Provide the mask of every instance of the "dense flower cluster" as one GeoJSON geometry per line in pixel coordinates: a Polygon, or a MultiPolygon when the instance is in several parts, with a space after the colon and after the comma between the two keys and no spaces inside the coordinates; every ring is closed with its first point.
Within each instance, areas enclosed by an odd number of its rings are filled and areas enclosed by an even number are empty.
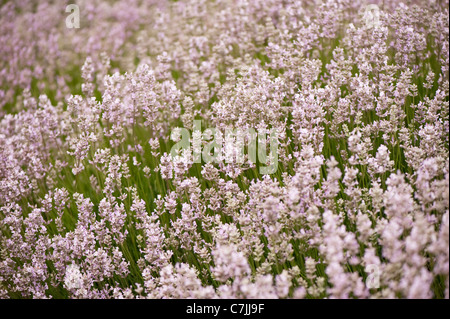
{"type": "Polygon", "coordinates": [[[19,0],[0,5],[0,298],[449,298],[449,1],[374,1],[375,7],[365,0],[233,0],[127,1],[79,0],[80,28],[67,28],[65,7],[71,2],[19,0]],[[220,161],[204,163],[195,160],[190,149],[170,155],[181,126],[192,131],[193,149],[209,144],[207,128],[214,127],[218,133],[226,129],[277,130],[277,171],[263,175],[247,153],[242,161],[220,161]],[[203,122],[202,130],[193,130],[195,119],[203,122]]]}

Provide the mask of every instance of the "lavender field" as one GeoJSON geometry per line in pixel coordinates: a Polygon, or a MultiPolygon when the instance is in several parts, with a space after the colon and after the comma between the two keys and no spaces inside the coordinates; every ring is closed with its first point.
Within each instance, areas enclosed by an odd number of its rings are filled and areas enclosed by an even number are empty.
{"type": "Polygon", "coordinates": [[[0,298],[177,298],[251,298],[268,299],[301,298],[449,298],[449,0],[385,1],[345,0],[126,0],[122,1],[92,0],[48,1],[0,1],[0,298]]]}

